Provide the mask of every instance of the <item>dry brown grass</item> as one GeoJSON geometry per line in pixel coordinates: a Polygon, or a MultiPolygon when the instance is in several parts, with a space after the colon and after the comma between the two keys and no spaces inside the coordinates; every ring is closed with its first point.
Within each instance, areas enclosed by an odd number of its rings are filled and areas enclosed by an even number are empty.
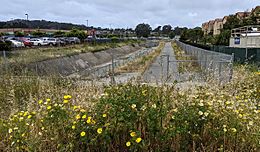
{"type": "Polygon", "coordinates": [[[120,67],[121,68],[116,69],[116,73],[132,73],[137,72],[143,74],[150,65],[154,60],[160,53],[164,47],[165,43],[166,42],[160,42],[159,46],[151,53],[149,55],[141,57],[134,61],[129,63],[124,66],[120,67]]]}

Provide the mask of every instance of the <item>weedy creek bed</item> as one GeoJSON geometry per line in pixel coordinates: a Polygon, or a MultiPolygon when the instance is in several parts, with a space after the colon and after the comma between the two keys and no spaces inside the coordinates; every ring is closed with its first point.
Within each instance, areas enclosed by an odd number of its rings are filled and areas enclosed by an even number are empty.
{"type": "Polygon", "coordinates": [[[82,85],[72,80],[57,79],[51,78],[20,78],[9,77],[1,78],[0,96],[1,104],[0,135],[1,140],[0,145],[0,151],[259,151],[260,149],[260,81],[259,72],[253,72],[248,70],[249,66],[235,66],[234,77],[232,82],[224,86],[216,86],[212,84],[192,90],[184,91],[177,89],[174,85],[168,86],[159,86],[155,87],[144,84],[135,84],[131,83],[111,86],[82,85]]]}

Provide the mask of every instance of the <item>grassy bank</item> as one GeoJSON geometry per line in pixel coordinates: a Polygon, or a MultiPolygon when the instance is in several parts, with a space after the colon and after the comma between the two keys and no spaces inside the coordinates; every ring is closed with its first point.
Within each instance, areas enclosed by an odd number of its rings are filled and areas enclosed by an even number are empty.
{"type": "Polygon", "coordinates": [[[138,84],[125,84],[113,86],[98,86],[82,84],[79,81],[59,79],[44,78],[18,78],[10,77],[1,79],[0,94],[1,105],[0,126],[0,150],[3,151],[260,151],[260,145],[259,143],[260,139],[260,90],[259,86],[260,82],[259,72],[255,72],[249,71],[249,66],[236,66],[234,72],[234,80],[225,86],[210,86],[200,87],[194,90],[181,91],[173,86],[169,86],[153,87],[148,85],[138,84]]]}
{"type": "MultiPolygon", "coordinates": [[[[9,56],[7,58],[6,62],[10,63],[25,64],[29,64],[27,63],[42,61],[50,59],[55,58],[66,56],[70,56],[82,53],[91,52],[95,52],[111,48],[118,47],[122,47],[122,46],[136,43],[140,43],[136,41],[124,41],[126,42],[99,44],[95,45],[85,44],[80,44],[72,45],[61,47],[33,48],[31,48],[23,50],[18,50],[14,52],[11,52],[9,56]]],[[[4,58],[1,54],[0,60],[0,64],[4,62],[4,58]]]]}

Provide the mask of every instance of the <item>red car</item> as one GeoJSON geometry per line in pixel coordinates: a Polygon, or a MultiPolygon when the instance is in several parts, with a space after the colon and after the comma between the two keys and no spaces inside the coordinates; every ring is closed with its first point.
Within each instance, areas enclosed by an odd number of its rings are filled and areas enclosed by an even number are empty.
{"type": "Polygon", "coordinates": [[[30,40],[29,38],[21,37],[18,39],[23,42],[25,47],[28,46],[29,47],[33,46],[33,44],[30,40]]]}

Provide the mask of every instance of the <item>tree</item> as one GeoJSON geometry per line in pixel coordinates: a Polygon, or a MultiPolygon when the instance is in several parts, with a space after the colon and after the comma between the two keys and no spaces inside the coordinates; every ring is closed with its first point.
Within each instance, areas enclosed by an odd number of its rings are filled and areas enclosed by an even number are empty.
{"type": "Polygon", "coordinates": [[[152,30],[151,26],[149,24],[141,23],[143,24],[138,24],[135,29],[135,30],[137,37],[148,37],[150,34],[152,30]]]}
{"type": "Polygon", "coordinates": [[[203,38],[203,34],[204,34],[201,28],[199,27],[197,27],[193,29],[186,29],[182,32],[180,40],[181,39],[183,41],[190,41],[194,43],[198,43],[197,42],[202,40],[203,38]]]}
{"type": "Polygon", "coordinates": [[[230,30],[234,28],[237,28],[241,26],[241,22],[235,15],[231,15],[227,18],[227,22],[224,24],[223,29],[226,30],[230,30]]]}
{"type": "Polygon", "coordinates": [[[33,36],[40,37],[45,36],[47,34],[44,32],[39,31],[41,30],[36,30],[38,31],[33,31],[32,34],[33,36]]]}
{"type": "Polygon", "coordinates": [[[86,33],[84,31],[76,29],[75,27],[74,29],[64,35],[68,36],[66,37],[77,37],[82,40],[86,38],[86,33]]]}
{"type": "Polygon", "coordinates": [[[55,31],[53,35],[56,37],[63,37],[65,34],[65,32],[61,31],[56,31],[56,33],[55,31]]]}
{"type": "Polygon", "coordinates": [[[171,25],[164,25],[162,29],[162,33],[168,35],[170,34],[168,33],[170,33],[172,29],[171,25]]]}
{"type": "Polygon", "coordinates": [[[215,45],[223,45],[228,46],[229,44],[230,34],[231,36],[231,30],[223,30],[219,35],[215,36],[215,38],[213,39],[215,39],[213,43],[215,45]]]}
{"type": "Polygon", "coordinates": [[[158,33],[161,31],[161,27],[163,26],[159,26],[157,27],[152,31],[154,32],[158,32],[158,33]]]}
{"type": "Polygon", "coordinates": [[[172,40],[175,36],[175,35],[174,31],[171,31],[169,34],[169,36],[172,40]]]}

